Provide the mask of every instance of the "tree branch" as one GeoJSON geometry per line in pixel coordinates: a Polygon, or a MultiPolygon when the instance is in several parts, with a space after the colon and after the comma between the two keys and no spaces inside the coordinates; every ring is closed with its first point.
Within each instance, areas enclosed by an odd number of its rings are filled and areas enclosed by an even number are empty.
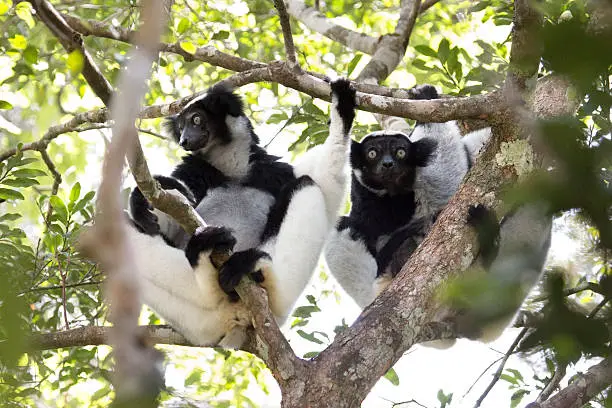
{"type": "MultiPolygon", "coordinates": [[[[31,348],[35,350],[48,350],[60,348],[89,346],[96,345],[108,345],[111,327],[107,326],[87,326],[69,330],[50,333],[46,333],[36,334],[32,336],[29,342],[31,348]]],[[[151,325],[149,326],[140,326],[141,337],[146,337],[148,341],[154,344],[163,344],[187,346],[194,346],[181,335],[175,331],[170,326],[164,325],[151,325]]]]}
{"type": "Polygon", "coordinates": [[[612,383],[612,358],[608,357],[599,363],[589,368],[586,373],[578,376],[572,383],[545,402],[529,404],[527,408],[577,408],[581,407],[606,388],[612,383]]]}
{"type": "Polygon", "coordinates": [[[335,41],[352,49],[363,52],[370,55],[374,54],[379,41],[379,39],[349,29],[333,23],[315,8],[309,7],[302,1],[298,0],[287,0],[287,9],[290,14],[304,24],[310,29],[319,33],[335,41]]]}
{"type": "Polygon", "coordinates": [[[83,58],[83,66],[82,73],[86,80],[92,88],[97,96],[101,98],[105,105],[109,103],[112,93],[112,87],[93,62],[93,61],[87,50],[85,49],[81,35],[70,27],[48,0],[30,0],[35,10],[38,17],[58,39],[68,53],[78,50],[83,58]]]}
{"type": "Polygon", "coordinates": [[[135,45],[130,52],[128,63],[119,78],[119,93],[113,97],[111,111],[113,122],[113,137],[105,155],[102,179],[98,193],[98,211],[95,217],[95,226],[80,238],[81,244],[99,263],[108,276],[106,280],[106,295],[109,301],[108,319],[114,324],[111,336],[115,361],[114,383],[118,403],[156,407],[156,398],[163,384],[163,378],[156,366],[161,354],[151,348],[146,347],[142,340],[138,322],[141,306],[139,299],[139,288],[130,243],[125,236],[122,206],[119,195],[121,185],[124,157],[130,153],[138,137],[134,124],[138,114],[140,104],[146,92],[146,81],[149,75],[151,65],[157,56],[157,43],[167,19],[166,9],[155,0],[144,1],[141,11],[141,27],[135,38],[135,45]]]}
{"type": "Polygon", "coordinates": [[[497,382],[498,382],[501,377],[504,368],[509,358],[513,353],[515,349],[526,334],[528,330],[527,328],[523,328],[506,352],[491,380],[487,387],[478,399],[475,404],[475,408],[479,407],[497,382]]]}

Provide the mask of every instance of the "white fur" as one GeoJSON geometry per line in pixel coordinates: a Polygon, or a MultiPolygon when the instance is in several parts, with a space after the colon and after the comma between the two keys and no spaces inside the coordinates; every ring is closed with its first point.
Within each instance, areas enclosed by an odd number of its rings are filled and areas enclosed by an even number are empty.
{"type": "Polygon", "coordinates": [[[208,162],[228,177],[238,180],[243,178],[248,174],[251,137],[251,130],[249,126],[248,119],[243,115],[236,117],[227,114],[226,121],[228,129],[231,129],[233,139],[229,144],[223,145],[214,139],[209,145],[202,149],[201,154],[203,154],[208,162]]]}
{"type": "Polygon", "coordinates": [[[317,265],[320,254],[329,231],[329,222],[326,215],[326,205],[322,191],[318,186],[309,186],[298,191],[293,197],[278,235],[264,244],[261,248],[272,256],[272,267],[264,269],[264,281],[262,285],[268,292],[271,309],[281,323],[285,320],[299,296],[305,287],[317,265]]]}
{"type": "Polygon", "coordinates": [[[238,324],[247,325],[249,320],[247,311],[241,303],[231,303],[219,287],[216,279],[217,275],[207,259],[195,272],[189,264],[183,251],[167,245],[161,237],[153,237],[139,232],[128,226],[127,232],[133,248],[142,295],[142,301],[150,307],[193,344],[206,346],[215,345],[238,324]],[[199,285],[196,281],[207,281],[214,284],[199,285]],[[207,288],[204,293],[201,288],[207,288]]]}
{"type": "Polygon", "coordinates": [[[376,295],[372,282],[376,279],[377,269],[376,261],[368,251],[364,243],[360,240],[355,240],[351,238],[349,228],[342,231],[334,230],[331,235],[325,247],[325,259],[329,269],[348,295],[353,298],[358,305],[363,308],[372,302],[376,295]]]}
{"type": "Polygon", "coordinates": [[[474,162],[484,146],[485,146],[491,137],[491,128],[485,128],[478,130],[474,131],[466,135],[461,139],[463,143],[469,152],[471,161],[474,162]]]}
{"type": "MultiPolygon", "coordinates": [[[[267,289],[271,308],[279,323],[284,321],[309,280],[316,266],[326,238],[334,224],[341,204],[344,198],[347,172],[349,136],[343,131],[342,120],[336,110],[337,102],[333,97],[330,135],[324,144],[308,152],[302,163],[294,169],[295,176],[308,175],[315,181],[315,185],[305,187],[294,193],[277,236],[260,245],[261,249],[269,253],[273,261],[262,259],[256,264],[254,270],[261,270],[264,276],[263,286],[267,289]]],[[[246,328],[251,325],[248,311],[241,301],[232,303],[218,285],[218,273],[211,264],[207,253],[200,254],[198,267],[194,271],[189,264],[183,251],[169,246],[159,237],[152,237],[138,232],[133,228],[129,228],[129,237],[133,244],[143,291],[143,301],[194,344],[203,345],[219,344],[228,347],[239,347],[246,339],[246,328]]],[[[241,146],[250,135],[248,125],[241,116],[237,118],[227,117],[228,127],[239,136],[234,142],[235,146],[215,146],[204,153],[213,165],[226,174],[239,179],[249,171],[242,164],[249,161],[240,153],[234,156],[232,151],[249,151],[241,146]]]]}

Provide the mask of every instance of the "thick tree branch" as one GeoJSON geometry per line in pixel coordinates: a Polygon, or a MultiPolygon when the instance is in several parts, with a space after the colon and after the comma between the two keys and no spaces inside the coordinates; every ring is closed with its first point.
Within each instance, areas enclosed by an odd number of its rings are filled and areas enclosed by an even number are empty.
{"type": "Polygon", "coordinates": [[[58,39],[64,48],[70,53],[76,50],[79,51],[83,58],[83,66],[82,73],[85,78],[92,88],[97,96],[99,96],[107,106],[113,91],[111,85],[102,74],[94,63],[90,55],[83,45],[83,40],[80,34],[72,29],[52,5],[48,0],[30,0],[36,12],[38,17],[50,30],[58,39]]]}
{"type": "Polygon", "coordinates": [[[589,368],[586,373],[578,376],[572,383],[545,402],[539,403],[532,403],[527,408],[577,408],[581,407],[606,388],[612,383],[612,358],[608,357],[599,363],[589,368]]]}
{"type": "MultiPolygon", "coordinates": [[[[403,57],[420,8],[420,0],[402,0],[399,19],[393,34],[382,37],[371,59],[357,77],[358,82],[376,83],[386,78],[397,66],[403,57]]],[[[388,115],[397,116],[391,113],[387,113],[388,115]]]]}
{"type": "MultiPolygon", "coordinates": [[[[538,71],[540,58],[542,50],[541,33],[543,17],[532,0],[514,0],[514,9],[513,26],[511,34],[512,40],[512,45],[510,57],[510,68],[506,80],[506,87],[513,91],[515,90],[522,93],[527,89],[529,79],[534,81],[538,71]]],[[[533,82],[531,88],[535,87],[535,82],[533,82]]]]}
{"type": "Polygon", "coordinates": [[[352,49],[371,55],[375,52],[379,39],[349,29],[333,23],[315,8],[306,6],[304,2],[300,0],[287,0],[287,10],[293,17],[305,24],[308,28],[352,49]]]}

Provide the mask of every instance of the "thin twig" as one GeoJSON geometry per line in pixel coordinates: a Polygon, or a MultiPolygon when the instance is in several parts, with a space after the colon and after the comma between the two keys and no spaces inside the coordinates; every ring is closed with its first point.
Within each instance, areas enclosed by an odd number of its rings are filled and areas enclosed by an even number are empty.
{"type": "Polygon", "coordinates": [[[475,408],[479,407],[497,382],[498,382],[501,377],[505,365],[509,358],[512,354],[519,343],[526,334],[528,330],[527,328],[523,328],[511,345],[508,349],[493,377],[491,381],[483,393],[478,399],[475,404],[475,408]]]}
{"type": "Polygon", "coordinates": [[[559,363],[552,376],[550,380],[538,396],[536,400],[537,403],[540,403],[548,399],[557,388],[564,377],[566,373],[567,364],[563,363],[559,363]]]}
{"type": "Polygon", "coordinates": [[[288,14],[283,0],[274,0],[274,4],[278,12],[282,29],[284,42],[285,46],[286,58],[288,62],[291,69],[299,73],[300,69],[297,59],[295,47],[293,40],[291,29],[289,16],[288,14]]]}
{"type": "MultiPolygon", "coordinates": [[[[57,195],[58,190],[62,180],[61,174],[57,170],[55,165],[51,159],[45,147],[40,149],[39,152],[41,156],[48,169],[51,173],[54,179],[51,192],[51,196],[57,195]]],[[[45,217],[45,221],[46,229],[47,231],[50,224],[50,220],[52,213],[52,207],[49,201],[47,211],[45,217]]]]}
{"type": "Polygon", "coordinates": [[[86,282],[82,282],[71,284],[42,287],[37,287],[31,288],[20,293],[20,295],[36,292],[44,292],[53,290],[57,290],[65,288],[74,288],[83,286],[98,285],[103,283],[103,281],[90,281],[86,282]]]}

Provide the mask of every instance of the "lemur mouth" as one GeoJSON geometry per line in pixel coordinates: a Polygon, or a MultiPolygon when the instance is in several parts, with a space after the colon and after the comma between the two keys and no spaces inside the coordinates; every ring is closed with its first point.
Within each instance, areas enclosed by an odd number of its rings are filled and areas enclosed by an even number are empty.
{"type": "Polygon", "coordinates": [[[184,150],[193,152],[197,151],[206,150],[210,138],[208,133],[204,134],[203,134],[195,140],[188,141],[185,143],[180,145],[182,146],[184,150]]]}

